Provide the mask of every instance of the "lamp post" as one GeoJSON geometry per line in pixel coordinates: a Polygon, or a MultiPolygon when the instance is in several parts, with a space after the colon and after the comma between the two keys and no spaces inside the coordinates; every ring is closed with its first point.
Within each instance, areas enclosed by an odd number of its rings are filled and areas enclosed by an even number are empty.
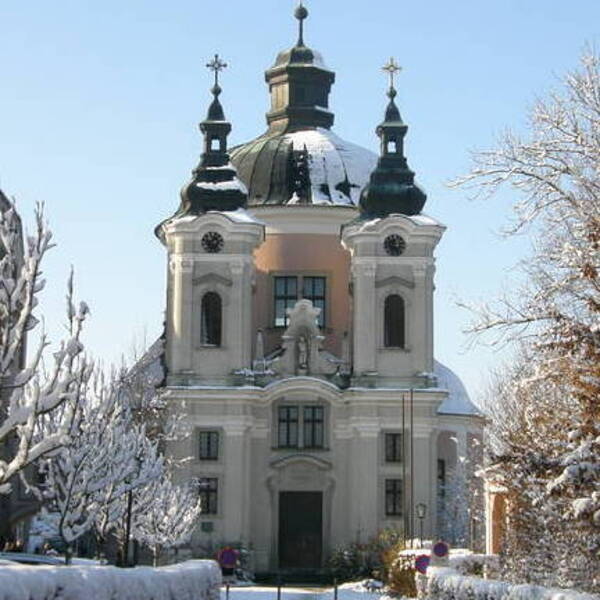
{"type": "Polygon", "coordinates": [[[423,536],[424,520],[426,516],[427,510],[427,506],[423,503],[418,503],[416,506],[416,513],[419,520],[420,532],[420,548],[423,548],[423,536]]]}

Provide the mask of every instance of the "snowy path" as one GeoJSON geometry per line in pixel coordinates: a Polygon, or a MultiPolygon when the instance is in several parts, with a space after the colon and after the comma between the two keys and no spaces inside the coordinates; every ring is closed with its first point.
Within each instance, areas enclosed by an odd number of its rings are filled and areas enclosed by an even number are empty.
{"type": "MultiPolygon", "coordinates": [[[[281,591],[281,600],[333,600],[334,596],[334,591],[332,587],[299,586],[283,587],[281,591]]],[[[229,600],[277,600],[277,587],[249,586],[251,587],[230,587],[229,600]]],[[[372,594],[340,587],[338,590],[338,600],[380,600],[381,596],[376,593],[372,594]]],[[[224,586],[221,591],[221,600],[226,600],[226,592],[224,586]]]]}

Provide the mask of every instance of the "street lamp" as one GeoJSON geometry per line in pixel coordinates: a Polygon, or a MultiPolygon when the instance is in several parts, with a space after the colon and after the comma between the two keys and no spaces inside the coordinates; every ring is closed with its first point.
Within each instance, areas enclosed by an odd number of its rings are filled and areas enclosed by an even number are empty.
{"type": "Polygon", "coordinates": [[[419,520],[420,530],[420,548],[424,547],[423,546],[423,534],[424,520],[426,516],[427,510],[427,506],[423,503],[418,503],[416,506],[416,510],[417,516],[419,520]]]}

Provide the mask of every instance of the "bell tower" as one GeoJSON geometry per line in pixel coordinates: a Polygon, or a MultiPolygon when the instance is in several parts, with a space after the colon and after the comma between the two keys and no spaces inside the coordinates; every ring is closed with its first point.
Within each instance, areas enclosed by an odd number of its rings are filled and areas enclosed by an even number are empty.
{"type": "Polygon", "coordinates": [[[157,227],[157,234],[168,250],[169,265],[167,291],[166,340],[167,385],[228,384],[234,372],[251,366],[252,314],[254,267],[253,250],[264,240],[264,226],[246,212],[247,192],[229,158],[226,141],[232,125],[226,120],[220,100],[219,74],[227,65],[216,55],[206,66],[214,72],[213,99],[206,118],[200,125],[204,140],[204,150],[199,164],[193,171],[192,180],[181,190],[181,204],[176,214],[157,227]]]}
{"type": "Polygon", "coordinates": [[[359,219],[342,227],[342,242],[351,254],[353,302],[353,372],[356,383],[370,385],[414,385],[424,374],[433,372],[433,281],[435,266],[433,252],[446,228],[421,212],[427,196],[414,182],[414,173],[409,169],[404,152],[404,140],[408,127],[402,120],[395,99],[394,76],[401,70],[392,58],[383,69],[390,74],[389,100],[384,120],[375,130],[381,141],[380,159],[361,195],[359,219]]]}

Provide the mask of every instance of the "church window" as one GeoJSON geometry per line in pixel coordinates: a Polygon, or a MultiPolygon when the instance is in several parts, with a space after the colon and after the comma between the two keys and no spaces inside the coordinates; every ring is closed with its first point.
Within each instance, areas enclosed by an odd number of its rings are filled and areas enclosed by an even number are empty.
{"type": "Polygon", "coordinates": [[[402,505],[403,498],[402,481],[401,479],[385,479],[385,512],[386,516],[400,516],[403,514],[402,505]]]}
{"type": "Polygon", "coordinates": [[[437,464],[437,475],[438,491],[440,498],[445,498],[446,481],[446,462],[442,459],[438,459],[437,464]]]}
{"type": "Polygon", "coordinates": [[[203,515],[212,514],[218,514],[218,478],[200,478],[198,481],[199,496],[201,505],[201,510],[203,515]]]}
{"type": "Polygon", "coordinates": [[[203,296],[201,306],[201,345],[217,347],[221,345],[222,329],[222,302],[220,296],[214,292],[208,292],[203,296]]]}
{"type": "Polygon", "coordinates": [[[219,432],[215,431],[199,431],[199,460],[218,460],[219,448],[219,432]]]}
{"type": "Polygon", "coordinates": [[[405,344],[405,307],[403,298],[396,293],[387,297],[385,301],[384,314],[384,347],[404,348],[405,344]]]}
{"type": "Polygon", "coordinates": [[[275,327],[287,327],[288,323],[288,317],[286,311],[289,308],[293,308],[298,300],[302,299],[306,299],[311,301],[314,307],[321,309],[320,313],[317,320],[317,324],[321,327],[325,326],[326,304],[326,277],[320,276],[276,276],[274,279],[274,299],[275,327]]]}
{"type": "Polygon", "coordinates": [[[401,433],[385,433],[385,462],[402,462],[403,449],[402,448],[403,437],[401,433]]]}
{"type": "Polygon", "coordinates": [[[325,407],[320,405],[283,405],[278,408],[278,434],[277,447],[282,448],[302,448],[313,449],[325,447],[325,407]]]}
{"type": "Polygon", "coordinates": [[[298,299],[297,276],[277,276],[275,279],[275,327],[286,327],[288,324],[288,317],[286,311],[289,308],[293,308],[298,299]]]}
{"type": "Polygon", "coordinates": [[[387,151],[389,153],[397,153],[397,144],[396,140],[390,140],[389,142],[388,140],[387,151]]]}
{"type": "Polygon", "coordinates": [[[310,300],[314,307],[321,309],[320,313],[317,320],[319,326],[323,328],[325,320],[325,308],[326,278],[324,277],[306,276],[303,279],[303,298],[310,300]]]}
{"type": "Polygon", "coordinates": [[[298,447],[298,441],[299,411],[297,406],[280,406],[278,412],[278,437],[279,435],[278,446],[281,448],[293,448],[298,447]]]}
{"type": "Polygon", "coordinates": [[[309,448],[322,448],[324,445],[324,410],[322,406],[305,406],[303,409],[303,437],[304,447],[309,448]]]}

